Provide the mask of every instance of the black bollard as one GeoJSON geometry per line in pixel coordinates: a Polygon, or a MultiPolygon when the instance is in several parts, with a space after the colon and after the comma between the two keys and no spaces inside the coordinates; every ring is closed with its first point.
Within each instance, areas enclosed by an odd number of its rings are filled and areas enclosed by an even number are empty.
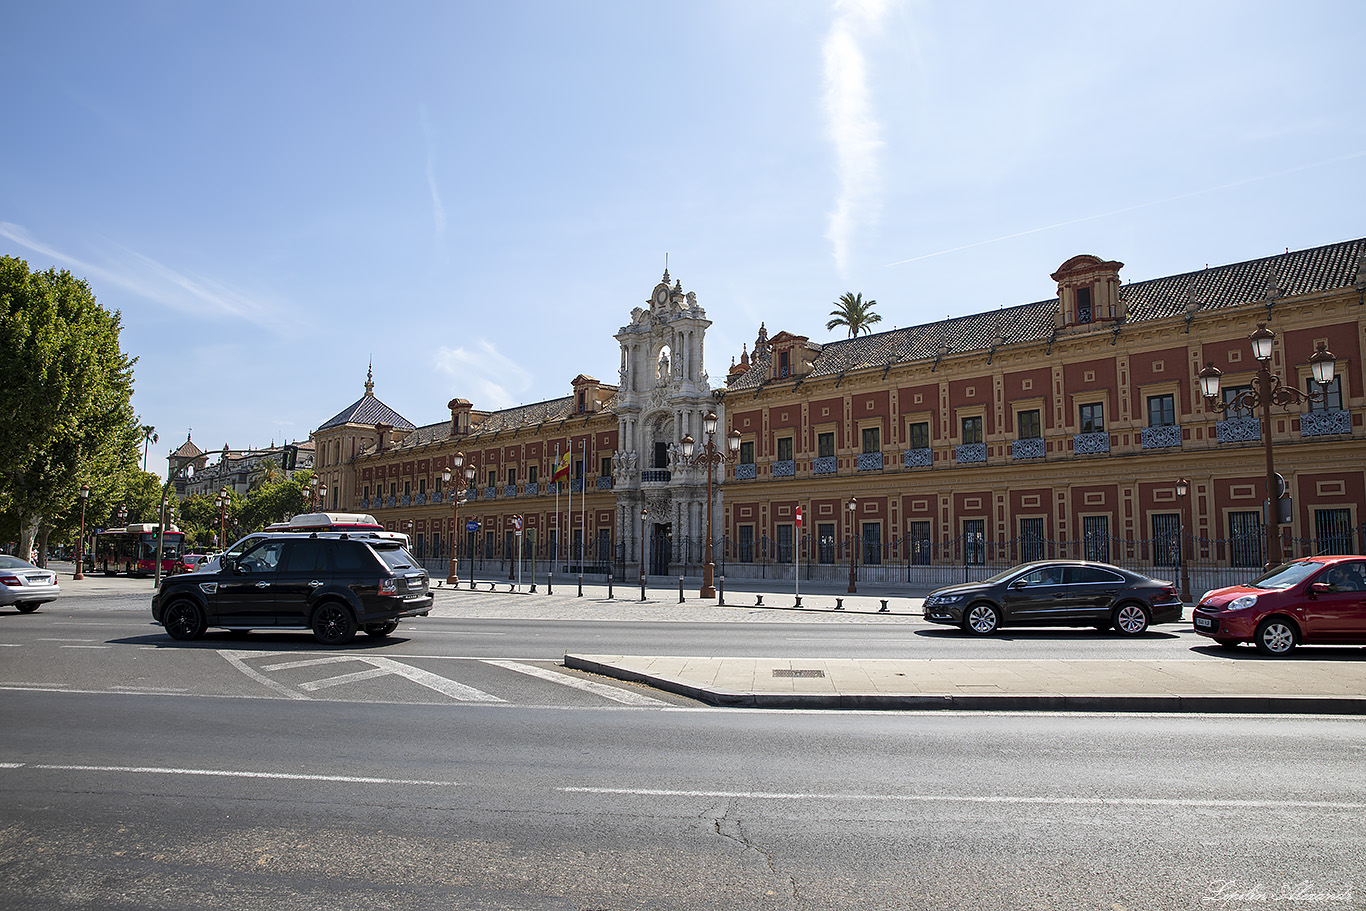
{"type": "Polygon", "coordinates": [[[836,603],[835,610],[843,610],[842,598],[836,598],[836,603]]]}
{"type": "Polygon", "coordinates": [[[684,603],[684,577],[680,576],[678,581],[679,583],[679,602],[680,604],[684,603]]]}
{"type": "Polygon", "coordinates": [[[756,606],[763,606],[763,594],[756,594],[756,606]]]}
{"type": "Polygon", "coordinates": [[[724,596],[724,575],[719,577],[718,600],[718,605],[723,606],[725,605],[724,596]]]}
{"type": "Polygon", "coordinates": [[[581,571],[577,576],[578,584],[578,588],[577,597],[583,597],[583,576],[581,571]]]}
{"type": "Polygon", "coordinates": [[[799,595],[795,597],[795,608],[802,608],[802,601],[799,595]]]}
{"type": "Polygon", "coordinates": [[[888,612],[888,599],[881,599],[881,607],[879,612],[888,612]]]}
{"type": "Polygon", "coordinates": [[[613,576],[610,568],[607,575],[608,587],[608,598],[609,600],[613,599],[613,576]]]}

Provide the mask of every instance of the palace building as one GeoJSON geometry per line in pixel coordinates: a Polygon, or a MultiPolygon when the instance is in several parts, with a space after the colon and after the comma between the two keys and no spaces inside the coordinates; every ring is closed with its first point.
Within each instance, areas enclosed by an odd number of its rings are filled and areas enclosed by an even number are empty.
{"type": "Polygon", "coordinates": [[[1084,556],[1144,569],[1185,564],[1240,571],[1263,564],[1272,546],[1284,555],[1366,551],[1366,405],[1361,364],[1366,328],[1366,238],[1173,276],[1126,282],[1122,263],[1081,254],[1053,269],[1056,298],[824,344],[787,325],[770,336],[764,325],[715,390],[703,367],[707,314],[668,272],[617,334],[621,368],[616,386],[580,374],[565,397],[499,411],[482,411],[460,397],[448,402],[449,419],[417,427],[375,398],[370,377],[363,397],[314,432],[317,466],[333,508],[371,512],[388,527],[409,532],[421,556],[445,560],[456,537],[461,558],[508,573],[517,545],[512,517],[523,518],[523,559],[623,577],[687,575],[700,573],[707,522],[707,467],[686,456],[686,437],[701,450],[707,413],[720,418],[714,445],[726,454],[728,433],[739,432],[739,451],[716,469],[712,503],[715,562],[729,575],[839,579],[844,572],[886,582],[915,579],[917,568],[1010,564],[1047,556],[1084,556]],[[1266,535],[1267,452],[1275,462],[1279,520],[1266,535]],[[1262,324],[1275,335],[1265,377],[1248,338],[1262,324]],[[1320,349],[1333,354],[1334,378],[1324,389],[1311,376],[1311,359],[1320,349]],[[1210,364],[1223,372],[1214,406],[1202,396],[1200,375],[1210,364]],[[1263,436],[1263,409],[1248,402],[1266,383],[1272,395],[1269,448],[1263,436]],[[570,477],[552,482],[556,459],[570,453],[570,477]],[[472,484],[452,464],[458,451],[475,474],[472,484]]]}

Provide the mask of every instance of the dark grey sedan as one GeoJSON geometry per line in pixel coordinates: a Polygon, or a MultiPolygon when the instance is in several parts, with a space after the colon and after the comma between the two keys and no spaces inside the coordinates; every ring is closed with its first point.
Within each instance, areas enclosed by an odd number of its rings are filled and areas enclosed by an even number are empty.
{"type": "Polygon", "coordinates": [[[1107,564],[1084,561],[1049,561],[1019,565],[982,581],[945,587],[932,592],[924,601],[924,618],[930,622],[959,626],[968,633],[987,636],[1003,626],[1090,626],[1103,631],[1112,628],[1126,636],[1140,635],[1152,624],[1180,621],[1183,604],[1172,584],[1107,564]]]}
{"type": "Polygon", "coordinates": [[[57,583],[55,572],[43,569],[12,555],[0,554],[0,605],[14,605],[21,613],[28,613],[36,610],[42,604],[56,599],[60,593],[60,587],[57,583]]]}

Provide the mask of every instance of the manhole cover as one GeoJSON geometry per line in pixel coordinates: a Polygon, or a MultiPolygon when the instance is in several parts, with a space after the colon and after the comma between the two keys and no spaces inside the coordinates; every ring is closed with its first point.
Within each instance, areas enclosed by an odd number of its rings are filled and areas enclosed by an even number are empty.
{"type": "Polygon", "coordinates": [[[825,672],[821,669],[786,669],[776,668],[772,670],[772,676],[776,678],[825,678],[825,672]]]}

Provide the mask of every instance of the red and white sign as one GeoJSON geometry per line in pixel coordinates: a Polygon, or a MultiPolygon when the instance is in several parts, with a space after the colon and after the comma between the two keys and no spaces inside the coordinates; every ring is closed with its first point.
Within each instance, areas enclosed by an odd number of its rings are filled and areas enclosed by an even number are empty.
{"type": "Polygon", "coordinates": [[[802,524],[802,508],[797,505],[795,513],[795,523],[797,528],[800,528],[802,524]]]}
{"type": "Polygon", "coordinates": [[[521,516],[513,516],[513,522],[516,533],[520,534],[523,528],[523,520],[521,516]]]}

